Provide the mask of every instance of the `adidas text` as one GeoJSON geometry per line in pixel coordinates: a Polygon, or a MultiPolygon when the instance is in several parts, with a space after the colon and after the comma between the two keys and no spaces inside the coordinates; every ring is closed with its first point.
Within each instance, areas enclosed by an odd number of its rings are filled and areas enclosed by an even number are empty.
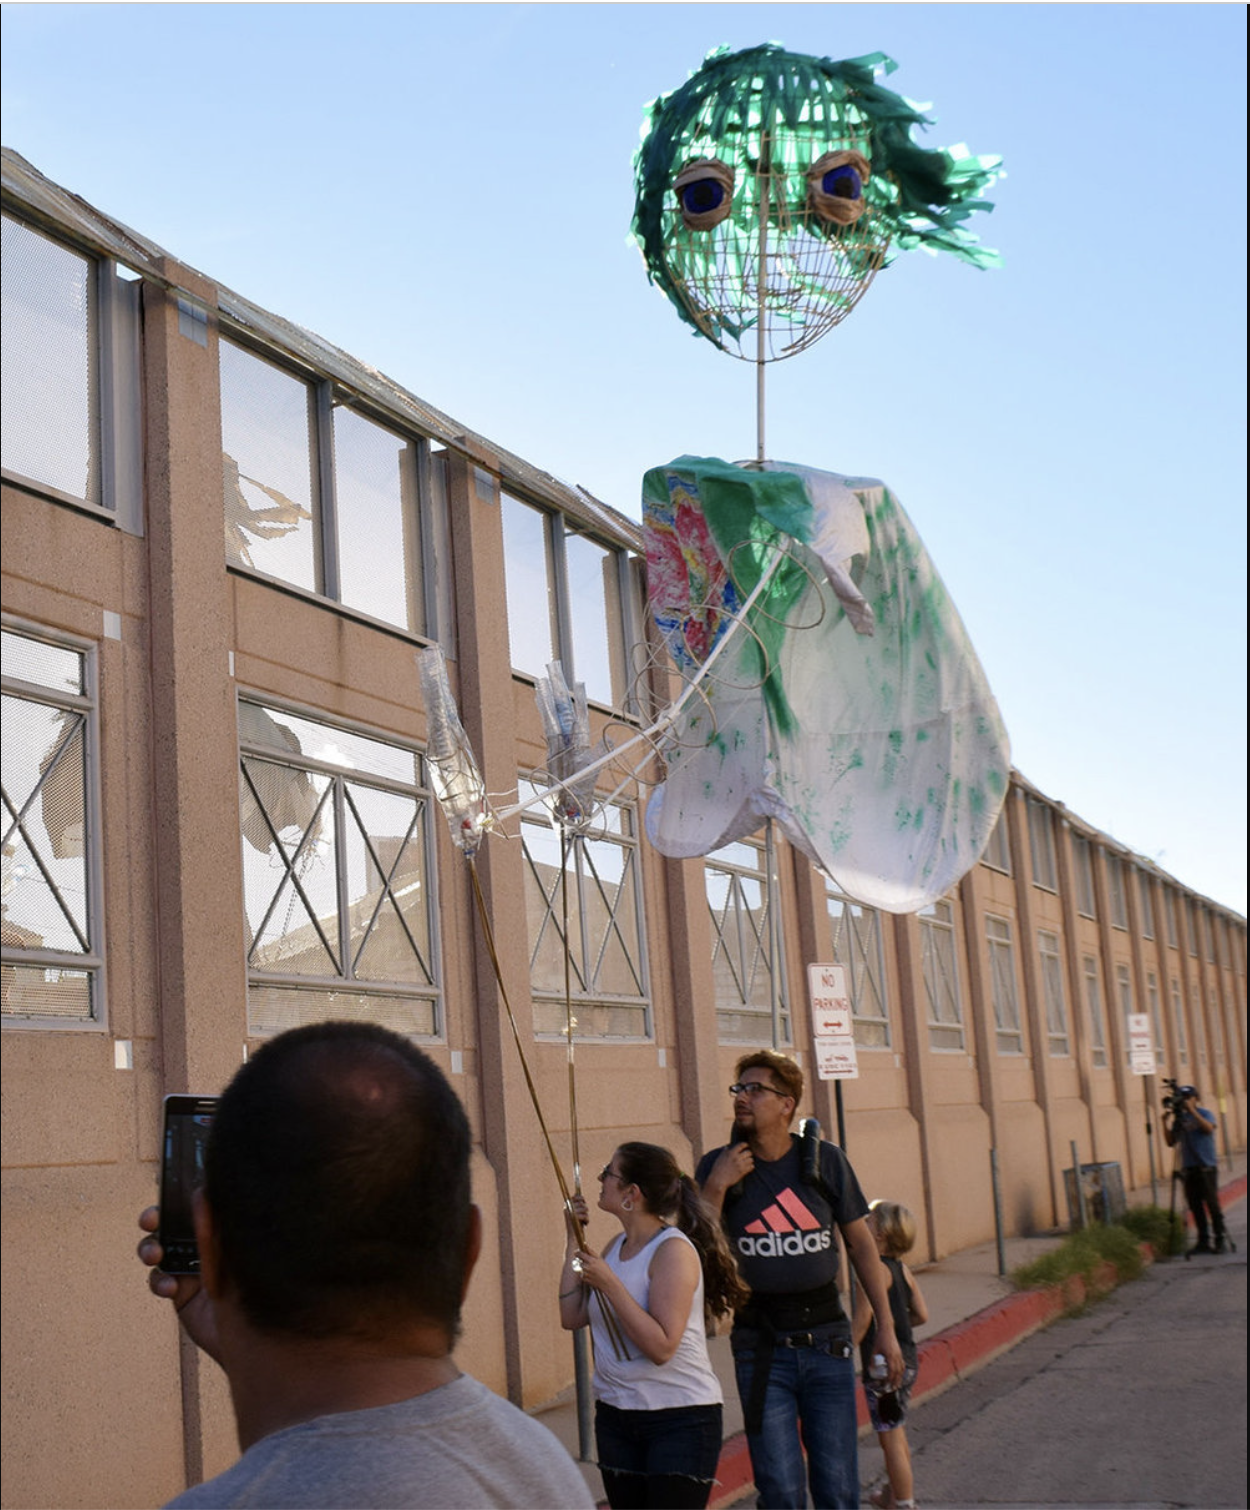
{"type": "Polygon", "coordinates": [[[830,1248],[831,1234],[828,1229],[817,1232],[783,1234],[771,1232],[759,1237],[741,1236],[737,1243],[739,1252],[748,1257],[765,1257],[796,1256],[805,1253],[815,1253],[830,1248]]]}

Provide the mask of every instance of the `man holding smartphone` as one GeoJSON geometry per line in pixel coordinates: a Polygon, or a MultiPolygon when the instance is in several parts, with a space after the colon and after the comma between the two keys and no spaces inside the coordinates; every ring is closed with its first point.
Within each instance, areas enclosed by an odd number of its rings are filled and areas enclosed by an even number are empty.
{"type": "MultiPolygon", "coordinates": [[[[175,1497],[168,1510],[243,1504],[356,1507],[590,1507],[593,1501],[580,1471],[552,1433],[458,1369],[452,1358],[464,1294],[481,1245],[481,1215],[470,1199],[470,1134],[465,1111],[437,1065],[406,1039],[372,1024],[325,1022],[289,1031],[267,1042],[237,1073],[217,1106],[207,1145],[204,1187],[194,1206],[201,1273],[172,1275],[159,1270],[164,1250],[154,1234],[138,1245],[154,1293],[173,1301],[186,1331],[227,1373],[243,1457],[224,1473],[175,1497]]],[[[159,1230],[159,1208],[151,1207],[139,1219],[149,1235],[159,1230]]]]}

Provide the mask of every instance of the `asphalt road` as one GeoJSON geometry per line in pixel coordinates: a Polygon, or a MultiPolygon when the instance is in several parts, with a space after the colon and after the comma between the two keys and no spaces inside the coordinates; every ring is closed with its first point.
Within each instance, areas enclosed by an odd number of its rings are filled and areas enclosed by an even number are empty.
{"type": "MultiPolygon", "coordinates": [[[[908,1422],[918,1504],[925,1510],[941,1507],[1130,1507],[1134,1509],[1247,1507],[1246,1201],[1225,1213],[1237,1253],[1154,1264],[1140,1280],[1122,1286],[1077,1318],[1065,1319],[1026,1340],[961,1383],[914,1408],[908,1422]]],[[[872,1434],[860,1439],[859,1456],[864,1498],[884,1481],[881,1453],[872,1434]]],[[[753,1492],[737,1504],[754,1505],[753,1492]]]]}
{"type": "MultiPolygon", "coordinates": [[[[1247,1507],[1246,1201],[1225,1214],[1237,1254],[1158,1263],[1076,1318],[1063,1320],[1028,1339],[976,1374],[915,1410],[909,1423],[918,1504],[925,1507],[1247,1507]]],[[[880,1453],[874,1436],[860,1443],[861,1474],[868,1488],[880,1482],[880,1453]]]]}

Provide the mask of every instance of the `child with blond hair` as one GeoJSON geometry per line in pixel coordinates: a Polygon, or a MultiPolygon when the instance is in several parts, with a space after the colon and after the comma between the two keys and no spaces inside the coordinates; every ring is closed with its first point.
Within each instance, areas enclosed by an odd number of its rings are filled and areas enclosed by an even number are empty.
{"type": "Polygon", "coordinates": [[[905,1423],[910,1390],[917,1373],[917,1352],[912,1329],[928,1321],[927,1308],[914,1275],[902,1260],[915,1244],[916,1222],[911,1210],[897,1203],[874,1199],[866,1219],[888,1277],[888,1296],[897,1339],[906,1365],[903,1381],[896,1391],[886,1391],[884,1381],[873,1378],[872,1360],[876,1351],[873,1311],[861,1287],[857,1295],[854,1317],[854,1338],[860,1344],[869,1414],[884,1455],[889,1484],[869,1497],[878,1510],[914,1510],[914,1483],[905,1423]]]}

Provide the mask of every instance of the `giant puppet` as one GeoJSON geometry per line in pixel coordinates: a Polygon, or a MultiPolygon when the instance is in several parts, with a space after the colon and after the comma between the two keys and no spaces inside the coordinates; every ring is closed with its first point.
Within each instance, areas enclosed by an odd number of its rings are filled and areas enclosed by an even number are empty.
{"type": "Polygon", "coordinates": [[[765,364],[800,353],[849,314],[893,252],[921,246],[985,266],[998,260],[964,226],[995,176],[996,159],[921,148],[910,136],[927,118],[876,77],[895,65],[881,56],[839,62],[792,53],[770,44],[735,53],[714,52],[684,86],[652,103],[636,165],[635,234],[650,276],[697,335],[757,366],[757,456],[744,464],[686,455],[646,473],[642,487],[651,610],[679,670],[702,687],[659,741],[667,778],[647,804],[646,831],[657,850],[674,857],[700,856],[757,830],[769,818],[848,895],[869,905],[904,914],[933,903],[979,859],[1003,805],[1010,771],[1007,735],[974,649],[917,532],[886,484],[765,457],[765,364]]]}

